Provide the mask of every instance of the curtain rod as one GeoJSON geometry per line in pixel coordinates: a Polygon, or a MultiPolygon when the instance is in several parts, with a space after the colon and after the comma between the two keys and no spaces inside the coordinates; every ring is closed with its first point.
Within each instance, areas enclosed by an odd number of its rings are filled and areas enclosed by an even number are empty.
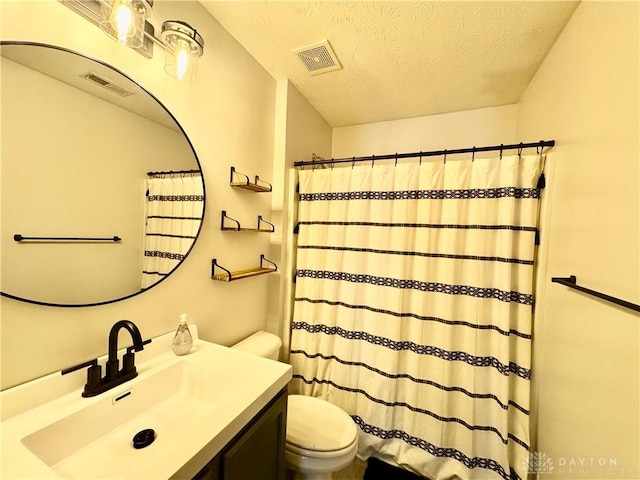
{"type": "Polygon", "coordinates": [[[163,171],[147,172],[148,177],[149,176],[170,175],[198,174],[201,173],[200,170],[179,170],[175,171],[171,170],[173,171],[163,171]]]}
{"type": "Polygon", "coordinates": [[[414,158],[469,153],[493,151],[501,151],[518,149],[520,154],[522,149],[535,147],[542,148],[555,146],[555,140],[541,140],[536,142],[489,146],[481,147],[473,147],[448,150],[448,149],[424,152],[402,153],[345,158],[300,161],[294,162],[294,167],[307,166],[311,165],[315,166],[324,164],[355,163],[364,161],[389,160],[405,158],[414,158]]]}

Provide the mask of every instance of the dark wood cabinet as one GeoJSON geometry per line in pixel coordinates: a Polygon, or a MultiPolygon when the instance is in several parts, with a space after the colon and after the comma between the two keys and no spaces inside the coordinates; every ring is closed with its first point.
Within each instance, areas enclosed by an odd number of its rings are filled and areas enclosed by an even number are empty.
{"type": "Polygon", "coordinates": [[[283,480],[285,476],[285,466],[284,455],[286,436],[286,422],[287,390],[283,389],[245,428],[236,435],[232,441],[195,476],[193,480],[283,480]]]}

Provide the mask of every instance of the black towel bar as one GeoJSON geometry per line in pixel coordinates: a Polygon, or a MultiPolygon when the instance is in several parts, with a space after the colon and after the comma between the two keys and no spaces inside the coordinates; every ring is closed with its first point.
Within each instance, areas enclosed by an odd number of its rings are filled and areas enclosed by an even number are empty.
{"type": "Polygon", "coordinates": [[[119,236],[107,237],[108,238],[100,237],[27,237],[20,234],[15,234],[13,238],[15,242],[30,241],[57,242],[119,242],[122,240],[119,236]]]}
{"type": "Polygon", "coordinates": [[[603,293],[580,286],[576,284],[577,280],[576,276],[572,275],[568,277],[552,277],[551,281],[555,283],[559,283],[566,286],[613,303],[630,309],[635,311],[640,312],[640,305],[635,304],[603,293]]]}

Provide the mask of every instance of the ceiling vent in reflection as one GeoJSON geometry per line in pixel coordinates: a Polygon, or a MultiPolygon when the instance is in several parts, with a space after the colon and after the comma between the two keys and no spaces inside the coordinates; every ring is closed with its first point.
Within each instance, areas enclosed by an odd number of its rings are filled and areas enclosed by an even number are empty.
{"type": "Polygon", "coordinates": [[[79,76],[97,85],[110,91],[123,97],[125,97],[135,94],[131,91],[96,74],[89,71],[79,76]]]}
{"type": "Polygon", "coordinates": [[[298,56],[312,75],[315,75],[337,70],[342,68],[340,63],[338,60],[336,55],[328,41],[326,40],[297,49],[293,50],[298,56]]]}

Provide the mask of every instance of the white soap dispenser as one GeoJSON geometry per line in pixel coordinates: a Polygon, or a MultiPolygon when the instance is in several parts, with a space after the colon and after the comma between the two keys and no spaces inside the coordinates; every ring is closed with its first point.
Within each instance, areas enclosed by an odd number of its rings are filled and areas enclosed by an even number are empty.
{"type": "Polygon", "coordinates": [[[181,314],[178,327],[172,343],[172,348],[173,352],[177,355],[184,355],[188,353],[192,349],[193,341],[192,337],[189,330],[187,323],[187,314],[181,314]]]}

